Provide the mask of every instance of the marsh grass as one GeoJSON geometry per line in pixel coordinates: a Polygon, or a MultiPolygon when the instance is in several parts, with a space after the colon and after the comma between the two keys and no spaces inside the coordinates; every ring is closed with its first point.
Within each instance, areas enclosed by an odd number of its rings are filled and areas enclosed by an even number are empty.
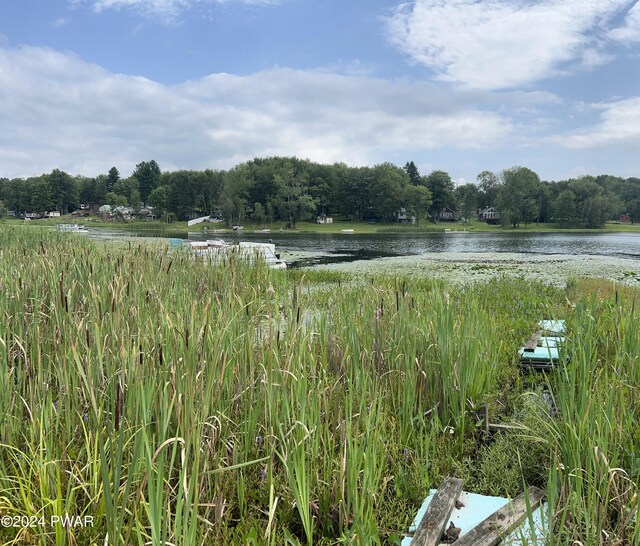
{"type": "Polygon", "coordinates": [[[526,389],[537,386],[522,379],[513,359],[518,345],[541,317],[567,318],[572,325],[571,364],[548,378],[559,415],[527,421],[529,438],[545,448],[546,462],[530,476],[548,483],[554,534],[560,544],[582,539],[596,530],[608,533],[610,544],[629,544],[637,534],[638,428],[637,310],[633,301],[587,299],[573,309],[561,290],[517,278],[458,288],[427,280],[377,276],[356,280],[346,276],[269,270],[263,262],[251,267],[233,259],[214,267],[162,246],[96,244],[78,237],[7,227],[0,230],[0,380],[0,507],[2,515],[92,515],[96,522],[89,528],[0,529],[0,538],[6,544],[383,544],[398,541],[428,489],[468,460],[501,495],[513,487],[482,455],[487,450],[513,456],[479,431],[474,411],[487,402],[501,415],[516,414],[526,389]]]}

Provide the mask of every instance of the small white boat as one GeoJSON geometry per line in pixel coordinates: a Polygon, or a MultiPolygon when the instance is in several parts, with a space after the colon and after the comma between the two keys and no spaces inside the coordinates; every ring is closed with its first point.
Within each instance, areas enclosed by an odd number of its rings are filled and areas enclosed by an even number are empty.
{"type": "Polygon", "coordinates": [[[79,233],[87,233],[90,231],[84,227],[77,224],[58,224],[57,227],[58,231],[62,232],[79,233]]]}
{"type": "Polygon", "coordinates": [[[240,242],[237,244],[228,244],[222,239],[199,241],[194,241],[190,243],[190,249],[195,255],[216,261],[235,254],[251,263],[255,257],[262,259],[267,263],[267,266],[273,269],[286,269],[287,266],[286,261],[282,260],[275,250],[275,245],[271,243],[247,242],[240,242]]]}

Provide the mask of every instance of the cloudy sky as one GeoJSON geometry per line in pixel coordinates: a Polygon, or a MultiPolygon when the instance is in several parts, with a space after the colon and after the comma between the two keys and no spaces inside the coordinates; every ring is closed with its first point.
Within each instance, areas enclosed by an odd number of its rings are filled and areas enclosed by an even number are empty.
{"type": "Polygon", "coordinates": [[[254,157],[293,155],[321,162],[341,161],[351,165],[372,165],[386,161],[401,165],[413,159],[423,174],[443,168],[457,181],[474,181],[480,171],[527,165],[547,181],[597,173],[640,177],[640,1],[619,0],[241,0],[5,0],[0,3],[0,177],[32,176],[60,168],[72,174],[95,176],[115,166],[127,177],[138,162],[155,159],[163,170],[226,168],[254,157]]]}

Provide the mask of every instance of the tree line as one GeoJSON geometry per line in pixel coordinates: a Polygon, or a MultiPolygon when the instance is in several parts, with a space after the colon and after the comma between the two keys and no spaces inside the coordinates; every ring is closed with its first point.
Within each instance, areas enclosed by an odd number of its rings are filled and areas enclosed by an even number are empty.
{"type": "Polygon", "coordinates": [[[512,167],[500,172],[482,171],[475,182],[456,186],[447,172],[438,170],[423,176],[411,160],[402,167],[387,163],[366,167],[350,167],[343,163],[322,164],[293,157],[269,157],[243,162],[228,170],[180,171],[162,172],[155,160],[140,162],[130,176],[122,178],[116,166],[96,177],[73,176],[58,169],[36,177],[8,179],[0,177],[0,210],[17,213],[55,211],[69,214],[83,205],[129,206],[135,212],[146,206],[152,207],[160,218],[185,220],[200,215],[219,215],[231,225],[250,219],[258,223],[281,221],[292,227],[299,221],[314,221],[319,215],[336,216],[346,220],[386,222],[396,221],[401,210],[405,216],[437,221],[439,211],[450,209],[463,219],[471,219],[479,209],[491,207],[498,211],[501,224],[517,227],[522,224],[556,222],[562,227],[600,227],[608,220],[626,213],[632,222],[640,220],[640,179],[600,175],[557,181],[542,181],[536,173],[525,167],[512,167]]]}

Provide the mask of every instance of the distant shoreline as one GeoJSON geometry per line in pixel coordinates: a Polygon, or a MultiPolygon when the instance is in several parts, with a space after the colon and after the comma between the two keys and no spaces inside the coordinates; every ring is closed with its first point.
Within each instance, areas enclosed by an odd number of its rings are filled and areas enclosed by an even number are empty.
{"type": "MultiPolygon", "coordinates": [[[[531,224],[514,228],[488,224],[475,220],[471,224],[459,223],[442,223],[436,224],[423,220],[418,226],[395,223],[377,223],[338,221],[330,224],[318,224],[310,222],[299,222],[294,229],[285,229],[282,221],[266,224],[244,223],[243,233],[251,233],[260,232],[265,226],[271,233],[282,232],[294,234],[312,233],[325,234],[339,234],[346,230],[355,234],[409,234],[458,232],[481,233],[613,233],[623,232],[640,233],[640,224],[608,222],[603,228],[562,228],[555,224],[531,224]]],[[[50,227],[62,223],[75,223],[91,227],[118,230],[184,232],[202,232],[208,230],[217,234],[230,234],[236,232],[222,224],[201,223],[193,226],[187,226],[187,222],[178,222],[168,223],[157,221],[141,221],[119,222],[107,221],[94,217],[78,218],[71,215],[66,215],[61,218],[26,221],[15,219],[4,219],[7,224],[35,227],[50,227]]]]}

